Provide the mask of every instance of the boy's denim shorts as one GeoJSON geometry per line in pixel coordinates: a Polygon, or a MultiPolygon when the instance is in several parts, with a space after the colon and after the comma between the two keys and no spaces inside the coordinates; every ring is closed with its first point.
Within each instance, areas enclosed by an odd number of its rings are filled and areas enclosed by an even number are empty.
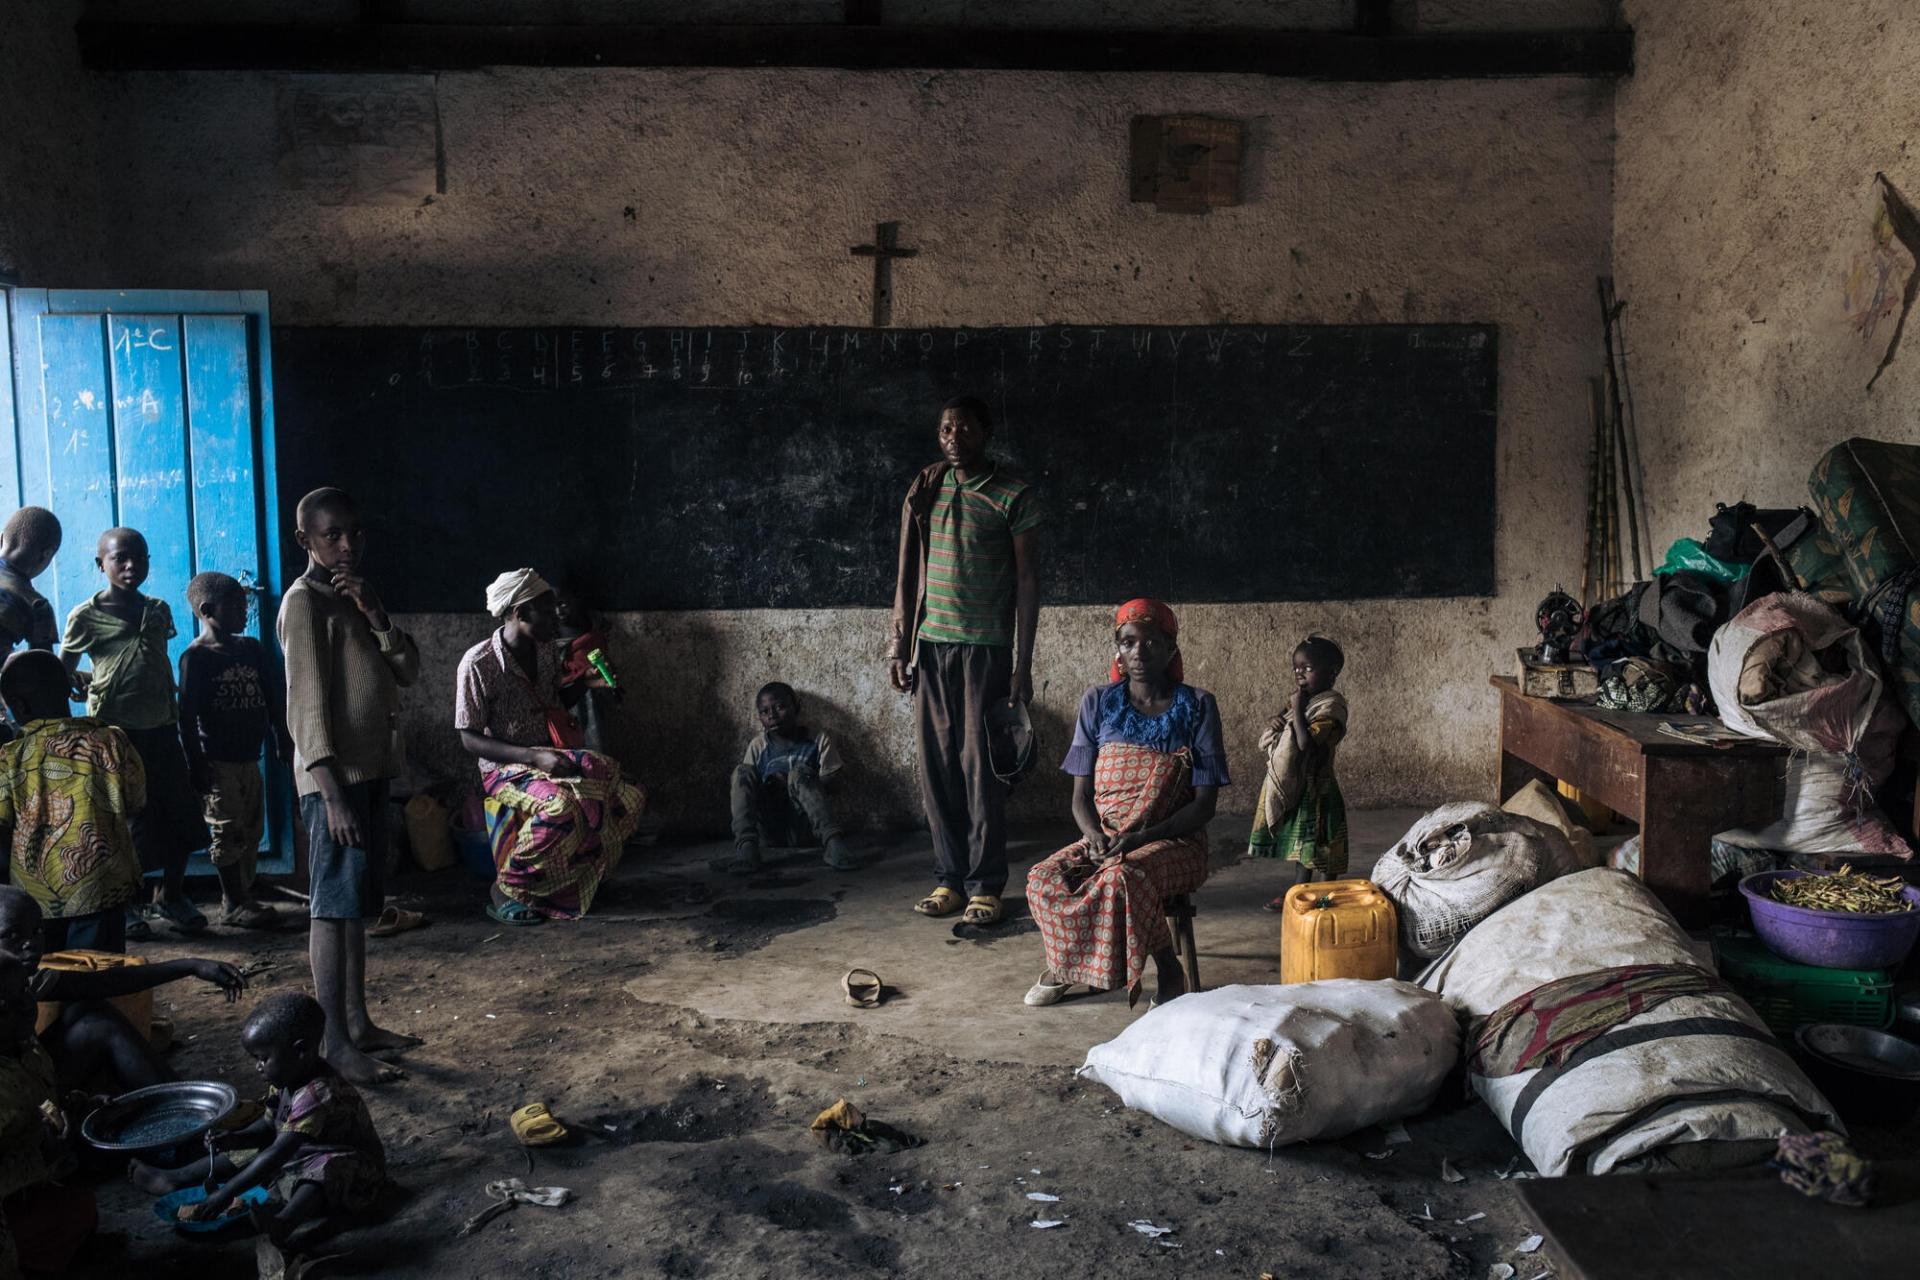
{"type": "Polygon", "coordinates": [[[300,797],[301,819],[308,833],[310,916],[316,919],[368,919],[378,917],[384,908],[389,783],[385,780],[352,784],[344,788],[345,801],[359,819],[363,834],[363,847],[337,845],[333,839],[323,796],[316,792],[300,797]]]}

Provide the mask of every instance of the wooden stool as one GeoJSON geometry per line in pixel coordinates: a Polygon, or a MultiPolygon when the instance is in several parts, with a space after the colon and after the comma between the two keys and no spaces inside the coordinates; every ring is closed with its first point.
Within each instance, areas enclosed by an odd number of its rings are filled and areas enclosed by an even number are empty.
{"type": "Polygon", "coordinates": [[[1197,911],[1189,895],[1182,894],[1168,897],[1163,902],[1163,909],[1173,934],[1176,949],[1186,976],[1188,991],[1195,992],[1201,990],[1197,950],[1193,926],[1197,911]]]}

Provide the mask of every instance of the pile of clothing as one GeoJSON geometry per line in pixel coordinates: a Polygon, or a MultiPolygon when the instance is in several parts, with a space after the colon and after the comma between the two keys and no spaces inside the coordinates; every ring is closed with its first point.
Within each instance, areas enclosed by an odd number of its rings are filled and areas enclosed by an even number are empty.
{"type": "Polygon", "coordinates": [[[1855,438],[1823,454],[1808,479],[1811,509],[1757,509],[1745,503],[1717,508],[1705,541],[1678,540],[1650,581],[1592,607],[1575,648],[1597,669],[1602,707],[1667,714],[1719,713],[1733,729],[1793,746],[1780,820],[1758,830],[1725,833],[1715,854],[1744,866],[1741,849],[1793,854],[1865,853],[1909,857],[1912,852],[1874,802],[1875,792],[1895,768],[1895,744],[1920,715],[1920,447],[1855,438]],[[1804,719],[1811,704],[1845,699],[1858,720],[1815,734],[1804,719]]]}

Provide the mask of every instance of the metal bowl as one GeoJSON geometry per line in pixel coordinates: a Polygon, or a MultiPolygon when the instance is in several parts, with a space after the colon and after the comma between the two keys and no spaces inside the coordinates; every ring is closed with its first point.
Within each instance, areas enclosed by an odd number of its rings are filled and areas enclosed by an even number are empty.
{"type": "Polygon", "coordinates": [[[129,1155],[158,1151],[199,1140],[206,1131],[228,1117],[239,1103],[236,1090],[219,1081],[186,1081],[157,1084],[120,1095],[85,1117],[80,1134],[91,1147],[104,1152],[129,1155]]]}
{"type": "Polygon", "coordinates": [[[1809,1075],[1850,1123],[1897,1127],[1920,1110],[1920,1045],[1886,1032],[1865,1027],[1826,1023],[1803,1026],[1794,1033],[1795,1044],[1809,1075]]]}

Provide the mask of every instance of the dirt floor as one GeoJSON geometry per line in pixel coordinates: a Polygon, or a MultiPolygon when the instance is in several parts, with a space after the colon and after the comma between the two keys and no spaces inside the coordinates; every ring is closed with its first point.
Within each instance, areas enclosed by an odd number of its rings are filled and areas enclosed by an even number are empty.
{"type": "MultiPolygon", "coordinates": [[[[881,844],[865,869],[841,874],[797,853],[744,882],[709,870],[720,844],[634,850],[585,923],[510,930],[481,915],[482,888],[459,869],[402,877],[399,901],[429,912],[431,927],[371,944],[368,967],[377,1020],[427,1040],[403,1059],[409,1078],[368,1092],[400,1188],[384,1221],[306,1246],[311,1255],[339,1254],[318,1275],[605,1277],[1125,1277],[1169,1275],[1387,1278],[1482,1277],[1499,1261],[1529,1280],[1552,1267],[1551,1251],[1511,1253],[1532,1230],[1500,1172],[1518,1153],[1484,1109],[1450,1087],[1398,1144],[1380,1130],[1268,1154],[1192,1141],[1072,1074],[1087,1050],[1142,1014],[1113,994],[1034,1011],[1019,999],[1043,965],[1038,940],[1016,899],[1011,922],[992,936],[912,915],[907,906],[930,885],[923,837],[881,844]],[[822,1149],[806,1131],[810,1117],[840,1096],[926,1142],[898,1155],[841,1156],[822,1149]],[[509,1176],[573,1191],[564,1208],[519,1207],[461,1239],[460,1224],[486,1206],[485,1184],[509,1176]],[[546,1101],[581,1139],[528,1156],[507,1131],[506,1114],[527,1101],[546,1101]],[[840,1000],[839,976],[855,963],[878,969],[892,991],[882,1008],[856,1011],[840,1000]],[[1128,1225],[1137,1219],[1174,1230],[1155,1239],[1128,1225]],[[1443,1156],[1467,1176],[1456,1184],[1440,1179],[1443,1156]]],[[[212,1279],[253,1275],[251,1241],[188,1242],[154,1219],[149,1200],[112,1177],[102,1185],[103,1236],[82,1275],[212,1279]]],[[[1258,907],[1271,892],[1271,867],[1226,865],[1197,897],[1205,984],[1277,980],[1277,922],[1258,907]]],[[[236,1041],[244,1009],[184,982],[156,993],[183,1041],[172,1062],[183,1075],[259,1086],[236,1041]]],[[[305,986],[304,931],[250,936],[216,929],[190,948],[156,943],[148,954],[198,954],[272,965],[253,980],[256,994],[305,986]]],[[[1356,814],[1360,848],[1389,844],[1410,814],[1356,814]]],[[[1027,865],[1057,844],[1051,832],[1018,843],[1014,893],[1027,865]]],[[[1215,848],[1235,850],[1244,824],[1222,821],[1215,848]]]]}

